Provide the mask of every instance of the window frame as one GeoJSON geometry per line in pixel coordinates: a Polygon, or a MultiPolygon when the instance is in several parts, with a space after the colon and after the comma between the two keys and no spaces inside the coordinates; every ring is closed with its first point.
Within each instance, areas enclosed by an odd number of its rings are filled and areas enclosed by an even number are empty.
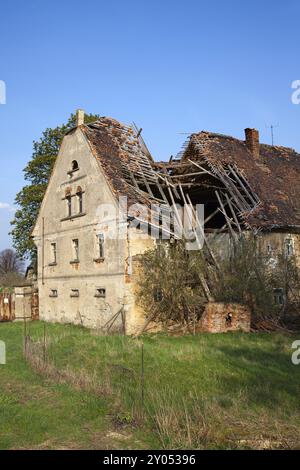
{"type": "Polygon", "coordinates": [[[106,298],[106,288],[104,287],[96,287],[96,290],[95,297],[100,298],[106,298]],[[100,292],[101,291],[103,292],[100,292]]]}
{"type": "Polygon", "coordinates": [[[67,206],[67,218],[72,217],[72,198],[71,194],[69,194],[66,196],[67,206]]]}
{"type": "Polygon", "coordinates": [[[70,297],[73,298],[78,298],[80,296],[80,292],[79,289],[75,288],[72,288],[70,293],[70,297]]]}
{"type": "Polygon", "coordinates": [[[275,288],[273,289],[274,303],[277,305],[282,306],[285,304],[285,300],[284,289],[282,288],[275,288]]]}
{"type": "Polygon", "coordinates": [[[79,239],[77,238],[73,239],[72,238],[72,243],[73,257],[73,261],[72,259],[71,263],[77,263],[79,262],[80,248],[79,243],[79,239]]]}
{"type": "Polygon", "coordinates": [[[76,193],[78,208],[78,214],[82,214],[84,213],[83,200],[83,191],[79,191],[76,193]]]}
{"type": "Polygon", "coordinates": [[[49,265],[55,266],[56,264],[57,266],[57,242],[50,242],[50,261],[49,265]]]}
{"type": "Polygon", "coordinates": [[[284,242],[285,253],[286,257],[289,257],[294,256],[294,245],[293,240],[290,236],[289,238],[286,238],[284,242]]]}
{"type": "Polygon", "coordinates": [[[105,242],[105,238],[103,233],[98,233],[97,236],[97,250],[98,258],[96,259],[103,260],[105,259],[105,245],[104,247],[105,242]]]}

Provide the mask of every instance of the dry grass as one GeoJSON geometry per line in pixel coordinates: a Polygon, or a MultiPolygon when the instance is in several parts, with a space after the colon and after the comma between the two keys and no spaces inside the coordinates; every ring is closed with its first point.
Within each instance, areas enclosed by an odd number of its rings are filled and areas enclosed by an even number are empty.
{"type": "Polygon", "coordinates": [[[288,424],[281,420],[275,420],[271,422],[268,415],[257,416],[250,412],[246,413],[234,406],[229,412],[216,403],[205,403],[207,400],[192,395],[186,399],[182,398],[182,404],[175,403],[177,399],[176,394],[169,391],[162,396],[156,393],[152,398],[156,405],[152,418],[164,449],[255,449],[259,450],[276,449],[299,449],[300,443],[300,431],[297,425],[288,424]]]}
{"type": "Polygon", "coordinates": [[[46,343],[46,357],[44,357],[44,344],[42,340],[28,343],[26,349],[26,359],[34,370],[45,377],[58,383],[67,383],[77,390],[87,391],[103,397],[112,395],[112,390],[109,378],[109,374],[104,374],[101,385],[98,378],[96,371],[89,373],[83,368],[75,371],[71,367],[67,367],[60,369],[51,361],[47,360],[47,353],[50,344],[57,343],[59,342],[51,340],[46,343]]]}
{"type": "Polygon", "coordinates": [[[159,440],[159,447],[166,449],[290,449],[300,448],[300,417],[297,396],[300,386],[297,372],[290,359],[292,338],[277,334],[260,334],[198,335],[194,337],[171,338],[164,335],[148,336],[138,340],[124,337],[93,336],[85,329],[57,325],[49,328],[46,345],[46,361],[44,361],[43,341],[38,335],[31,343],[27,358],[35,371],[57,383],[66,383],[76,389],[109,399],[109,418],[116,430],[144,430],[154,441],[159,440]],[[145,400],[143,405],[141,398],[141,346],[144,341],[145,359],[145,400]],[[62,335],[57,341],[60,331],[69,331],[69,335],[62,335]]]}

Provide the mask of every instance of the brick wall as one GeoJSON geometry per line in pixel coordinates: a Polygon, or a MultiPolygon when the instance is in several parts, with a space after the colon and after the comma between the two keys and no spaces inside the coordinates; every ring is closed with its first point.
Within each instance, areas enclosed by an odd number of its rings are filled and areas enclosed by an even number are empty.
{"type": "Polygon", "coordinates": [[[200,322],[200,328],[202,332],[221,333],[231,331],[240,331],[249,332],[250,330],[251,314],[248,308],[239,304],[230,304],[211,302],[207,304],[200,322]]]}

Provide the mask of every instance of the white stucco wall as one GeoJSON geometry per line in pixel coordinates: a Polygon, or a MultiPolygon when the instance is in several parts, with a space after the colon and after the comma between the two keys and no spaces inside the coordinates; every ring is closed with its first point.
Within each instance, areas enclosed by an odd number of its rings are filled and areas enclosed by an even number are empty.
{"type": "MultiPolygon", "coordinates": [[[[126,240],[110,240],[108,236],[110,232],[110,216],[103,205],[109,204],[116,208],[115,217],[118,216],[116,201],[98,163],[92,153],[84,135],[79,128],[65,137],[55,166],[33,235],[38,248],[38,283],[40,302],[40,318],[49,321],[78,323],[90,327],[101,327],[121,308],[124,294],[124,270],[126,254],[126,240]],[[84,192],[84,207],[83,211],[86,215],[68,220],[63,220],[67,215],[67,203],[64,199],[67,189],[74,195],[79,185],[84,192]],[[97,236],[101,232],[105,238],[105,259],[101,262],[93,261],[98,257],[97,236]],[[70,264],[73,258],[72,239],[79,239],[80,264],[70,264]],[[51,243],[57,243],[57,265],[51,267],[51,243]],[[78,161],[79,169],[70,179],[68,175],[73,160],[78,161]],[[95,298],[96,288],[106,288],[106,299],[95,298]],[[79,289],[79,297],[70,297],[72,289],[79,289]],[[57,298],[49,297],[51,290],[57,290],[57,298]]],[[[72,198],[73,208],[76,201],[72,198]]]]}

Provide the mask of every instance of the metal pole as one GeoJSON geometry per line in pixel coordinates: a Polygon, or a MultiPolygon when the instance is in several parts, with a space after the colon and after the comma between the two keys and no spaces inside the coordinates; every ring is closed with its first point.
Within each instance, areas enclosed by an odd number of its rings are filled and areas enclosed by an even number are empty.
{"type": "Polygon", "coordinates": [[[43,359],[45,365],[46,359],[46,324],[44,324],[44,330],[43,345],[43,359]]]}
{"type": "Polygon", "coordinates": [[[141,351],[141,402],[143,412],[144,410],[144,403],[145,393],[144,388],[145,382],[145,378],[144,371],[145,373],[144,360],[144,345],[142,342],[141,351]]]}

